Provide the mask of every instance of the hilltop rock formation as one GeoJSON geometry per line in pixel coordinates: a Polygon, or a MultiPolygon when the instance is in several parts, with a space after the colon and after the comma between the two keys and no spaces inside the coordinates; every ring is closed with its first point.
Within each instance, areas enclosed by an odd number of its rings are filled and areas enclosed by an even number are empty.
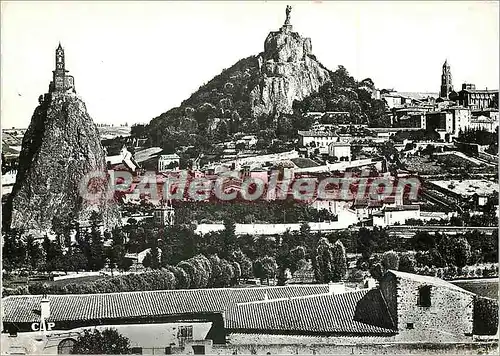
{"type": "Polygon", "coordinates": [[[289,15],[291,8],[287,8],[287,19],[279,31],[271,32],[265,40],[264,51],[258,56],[259,68],[261,72],[261,79],[259,83],[250,93],[252,108],[252,115],[257,116],[265,114],[291,113],[294,100],[302,100],[314,92],[318,91],[319,87],[330,79],[328,70],[321,65],[312,54],[311,39],[302,37],[296,32],[292,32],[292,26],[289,22],[289,15]]]}
{"type": "Polygon", "coordinates": [[[287,8],[287,20],[280,30],[269,33],[264,44],[264,51],[259,54],[242,59],[202,86],[179,106],[168,111],[151,120],[147,130],[153,144],[165,147],[175,146],[175,143],[181,142],[186,145],[195,145],[211,136],[217,140],[224,140],[227,133],[231,134],[239,131],[254,132],[259,129],[258,118],[267,115],[275,117],[282,113],[291,113],[294,100],[300,101],[318,90],[321,85],[330,81],[330,72],[316,60],[311,51],[311,40],[293,32],[290,22],[290,8],[287,8]]]}
{"type": "MultiPolygon", "coordinates": [[[[54,92],[46,95],[34,112],[30,125],[24,136],[17,178],[11,196],[11,228],[42,231],[50,229],[54,218],[64,221],[89,219],[91,213],[95,212],[102,216],[105,226],[115,225],[116,213],[113,206],[108,203],[103,195],[96,201],[87,201],[80,195],[80,185],[87,172],[106,172],[104,153],[97,128],[87,112],[84,102],[73,93],[58,93],[54,92]]],[[[98,189],[105,193],[108,185],[104,182],[98,189]]]]}
{"type": "Polygon", "coordinates": [[[56,51],[56,66],[53,72],[53,79],[49,86],[49,93],[39,97],[39,105],[35,110],[30,124],[23,139],[16,182],[5,208],[4,217],[4,228],[14,228],[35,231],[46,231],[52,228],[54,222],[65,224],[75,221],[88,220],[93,212],[97,213],[106,227],[111,227],[119,221],[116,207],[108,196],[109,189],[106,174],[105,156],[97,128],[87,111],[85,104],[76,94],[74,86],[74,79],[65,68],[64,51],[60,44],[56,51]],[[101,176],[89,179],[89,173],[101,176]],[[94,194],[85,197],[82,192],[94,194]]]}

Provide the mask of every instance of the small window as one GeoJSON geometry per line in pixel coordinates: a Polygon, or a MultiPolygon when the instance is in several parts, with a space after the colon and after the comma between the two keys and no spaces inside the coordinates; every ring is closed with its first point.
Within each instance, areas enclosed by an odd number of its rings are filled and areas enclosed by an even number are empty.
{"type": "Polygon", "coordinates": [[[420,288],[419,287],[418,305],[424,307],[430,307],[431,305],[431,287],[429,286],[424,286],[420,288]]]}
{"type": "Polygon", "coordinates": [[[135,347],[131,348],[131,353],[134,354],[142,355],[142,347],[135,347]]]}
{"type": "Polygon", "coordinates": [[[196,355],[204,355],[205,353],[205,346],[203,345],[194,345],[192,346],[193,350],[193,353],[196,355]]]}
{"type": "Polygon", "coordinates": [[[407,323],[406,328],[409,329],[414,329],[414,323],[407,323]]]}
{"type": "Polygon", "coordinates": [[[193,337],[193,327],[191,326],[180,326],[179,329],[178,333],[178,337],[188,339],[192,339],[193,337]]]}

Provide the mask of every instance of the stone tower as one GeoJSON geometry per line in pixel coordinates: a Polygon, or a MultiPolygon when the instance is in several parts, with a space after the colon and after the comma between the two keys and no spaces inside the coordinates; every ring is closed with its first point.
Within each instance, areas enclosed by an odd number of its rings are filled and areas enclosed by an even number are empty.
{"type": "Polygon", "coordinates": [[[449,64],[448,64],[447,60],[443,63],[441,80],[440,97],[443,98],[448,98],[450,93],[453,91],[452,80],[451,72],[449,64]]]}
{"type": "Polygon", "coordinates": [[[50,83],[49,92],[64,92],[70,90],[75,93],[74,84],[74,77],[68,74],[69,71],[65,69],[65,57],[64,50],[59,42],[59,44],[55,53],[55,69],[53,72],[53,81],[50,83]]]}

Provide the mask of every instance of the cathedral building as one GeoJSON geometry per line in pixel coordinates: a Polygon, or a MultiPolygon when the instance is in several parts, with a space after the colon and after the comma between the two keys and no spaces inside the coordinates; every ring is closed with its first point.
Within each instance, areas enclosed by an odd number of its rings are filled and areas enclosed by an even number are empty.
{"type": "Polygon", "coordinates": [[[60,43],[55,52],[55,69],[53,72],[53,79],[49,87],[49,93],[58,92],[63,92],[70,91],[75,93],[74,81],[74,77],[68,74],[70,72],[65,69],[65,57],[64,50],[60,43]]]}

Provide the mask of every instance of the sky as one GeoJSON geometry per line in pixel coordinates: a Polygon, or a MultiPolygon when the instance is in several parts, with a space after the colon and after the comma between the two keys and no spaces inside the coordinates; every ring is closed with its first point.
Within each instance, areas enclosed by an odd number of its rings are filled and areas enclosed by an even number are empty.
{"type": "Polygon", "coordinates": [[[459,90],[463,82],[475,83],[478,88],[499,89],[499,3],[483,1],[400,1],[377,1],[343,2],[323,1],[281,2],[276,1],[224,2],[44,1],[1,1],[1,128],[28,127],[39,96],[47,91],[55,64],[54,51],[60,41],[65,50],[66,67],[75,78],[75,88],[85,102],[89,113],[96,123],[123,124],[144,123],[178,105],[202,85],[240,59],[263,52],[264,41],[268,33],[279,29],[284,22],[286,4],[292,5],[291,22],[295,32],[312,39],[312,52],[327,68],[334,70],[342,64],[357,81],[370,76],[378,88],[393,88],[399,91],[439,92],[442,63],[447,59],[451,67],[454,87],[459,90]]]}

